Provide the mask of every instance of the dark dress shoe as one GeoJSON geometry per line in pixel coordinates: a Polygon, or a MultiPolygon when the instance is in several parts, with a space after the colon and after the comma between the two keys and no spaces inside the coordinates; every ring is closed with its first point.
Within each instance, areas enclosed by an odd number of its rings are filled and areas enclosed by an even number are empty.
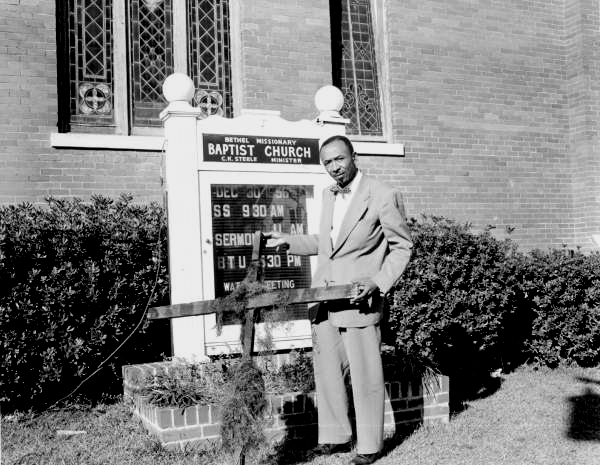
{"type": "Polygon", "coordinates": [[[378,453],[368,454],[358,454],[348,463],[351,465],[368,465],[373,463],[380,458],[381,454],[380,452],[376,452],[378,453]]]}
{"type": "Polygon", "coordinates": [[[320,444],[311,450],[311,455],[330,455],[338,453],[347,452],[351,451],[352,445],[351,441],[350,442],[335,444],[330,443],[320,444]]]}

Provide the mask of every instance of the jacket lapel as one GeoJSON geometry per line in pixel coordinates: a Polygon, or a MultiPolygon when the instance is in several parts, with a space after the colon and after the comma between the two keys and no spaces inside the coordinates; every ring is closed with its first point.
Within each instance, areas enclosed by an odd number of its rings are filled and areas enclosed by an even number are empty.
{"type": "Polygon", "coordinates": [[[326,254],[331,256],[332,248],[331,234],[333,215],[333,209],[335,198],[334,194],[328,189],[325,193],[323,205],[322,215],[320,234],[324,238],[324,242],[326,245],[326,254]]]}
{"type": "MultiPolygon", "coordinates": [[[[344,217],[337,240],[330,255],[333,256],[342,247],[349,235],[366,211],[370,194],[368,182],[364,175],[363,175],[356,192],[348,209],[344,217]]],[[[333,200],[331,203],[331,210],[333,210],[333,200]]],[[[332,214],[329,215],[331,222],[332,214]]],[[[329,229],[331,229],[331,224],[329,229]]]]}

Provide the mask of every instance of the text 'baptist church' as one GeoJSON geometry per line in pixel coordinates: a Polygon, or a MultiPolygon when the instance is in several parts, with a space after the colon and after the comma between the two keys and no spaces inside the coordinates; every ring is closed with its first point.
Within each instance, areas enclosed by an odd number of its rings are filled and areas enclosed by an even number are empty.
{"type": "Polygon", "coordinates": [[[314,139],[282,137],[270,137],[240,136],[216,134],[203,134],[203,157],[204,161],[227,163],[235,162],[252,163],[285,164],[319,164],[318,147],[318,140],[314,139]]]}

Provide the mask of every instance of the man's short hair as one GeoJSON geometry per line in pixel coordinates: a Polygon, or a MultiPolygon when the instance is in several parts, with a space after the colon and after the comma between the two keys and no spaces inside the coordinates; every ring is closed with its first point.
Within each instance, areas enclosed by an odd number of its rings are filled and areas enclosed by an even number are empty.
{"type": "Polygon", "coordinates": [[[350,140],[347,136],[343,135],[334,135],[327,138],[322,142],[321,142],[319,150],[321,150],[327,145],[332,143],[336,141],[341,141],[348,149],[350,154],[352,155],[355,153],[352,142],[350,140]]]}

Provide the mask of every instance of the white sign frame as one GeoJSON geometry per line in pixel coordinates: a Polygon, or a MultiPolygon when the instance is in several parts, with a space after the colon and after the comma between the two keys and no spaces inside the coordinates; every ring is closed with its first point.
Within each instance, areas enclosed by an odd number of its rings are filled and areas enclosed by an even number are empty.
{"type": "MultiPolygon", "coordinates": [[[[200,221],[201,207],[205,197],[199,193],[200,177],[205,178],[205,173],[213,173],[219,179],[234,179],[218,173],[234,173],[246,183],[254,176],[275,184],[274,178],[293,184],[314,185],[315,197],[319,203],[311,212],[320,212],[321,189],[331,182],[323,167],[318,164],[269,164],[205,162],[203,158],[203,134],[240,135],[313,139],[319,140],[331,135],[344,133],[344,120],[338,117],[328,122],[303,120],[291,122],[281,118],[278,111],[246,110],[242,115],[232,119],[214,116],[202,119],[200,110],[190,107],[187,95],[169,99],[169,106],[161,114],[165,130],[165,175],[168,205],[169,249],[169,267],[171,290],[171,303],[176,304],[211,299],[214,295],[213,264],[208,255],[208,248],[212,256],[212,244],[208,247],[201,237],[205,238],[206,230],[206,215],[200,221]]],[[[192,360],[207,360],[207,346],[211,353],[236,349],[238,338],[233,334],[226,334],[218,341],[209,333],[214,327],[214,316],[192,316],[171,319],[172,348],[174,357],[192,360]],[[209,336],[210,343],[206,345],[205,334],[209,336]]],[[[277,347],[298,347],[302,344],[310,345],[308,334],[309,322],[305,321],[286,332],[288,341],[284,342],[285,336],[278,337],[277,347]]],[[[309,228],[317,228],[318,220],[310,219],[309,228]]],[[[260,339],[263,329],[259,327],[256,332],[260,339]]],[[[189,87],[191,96],[193,87],[190,80],[189,87]]]]}

